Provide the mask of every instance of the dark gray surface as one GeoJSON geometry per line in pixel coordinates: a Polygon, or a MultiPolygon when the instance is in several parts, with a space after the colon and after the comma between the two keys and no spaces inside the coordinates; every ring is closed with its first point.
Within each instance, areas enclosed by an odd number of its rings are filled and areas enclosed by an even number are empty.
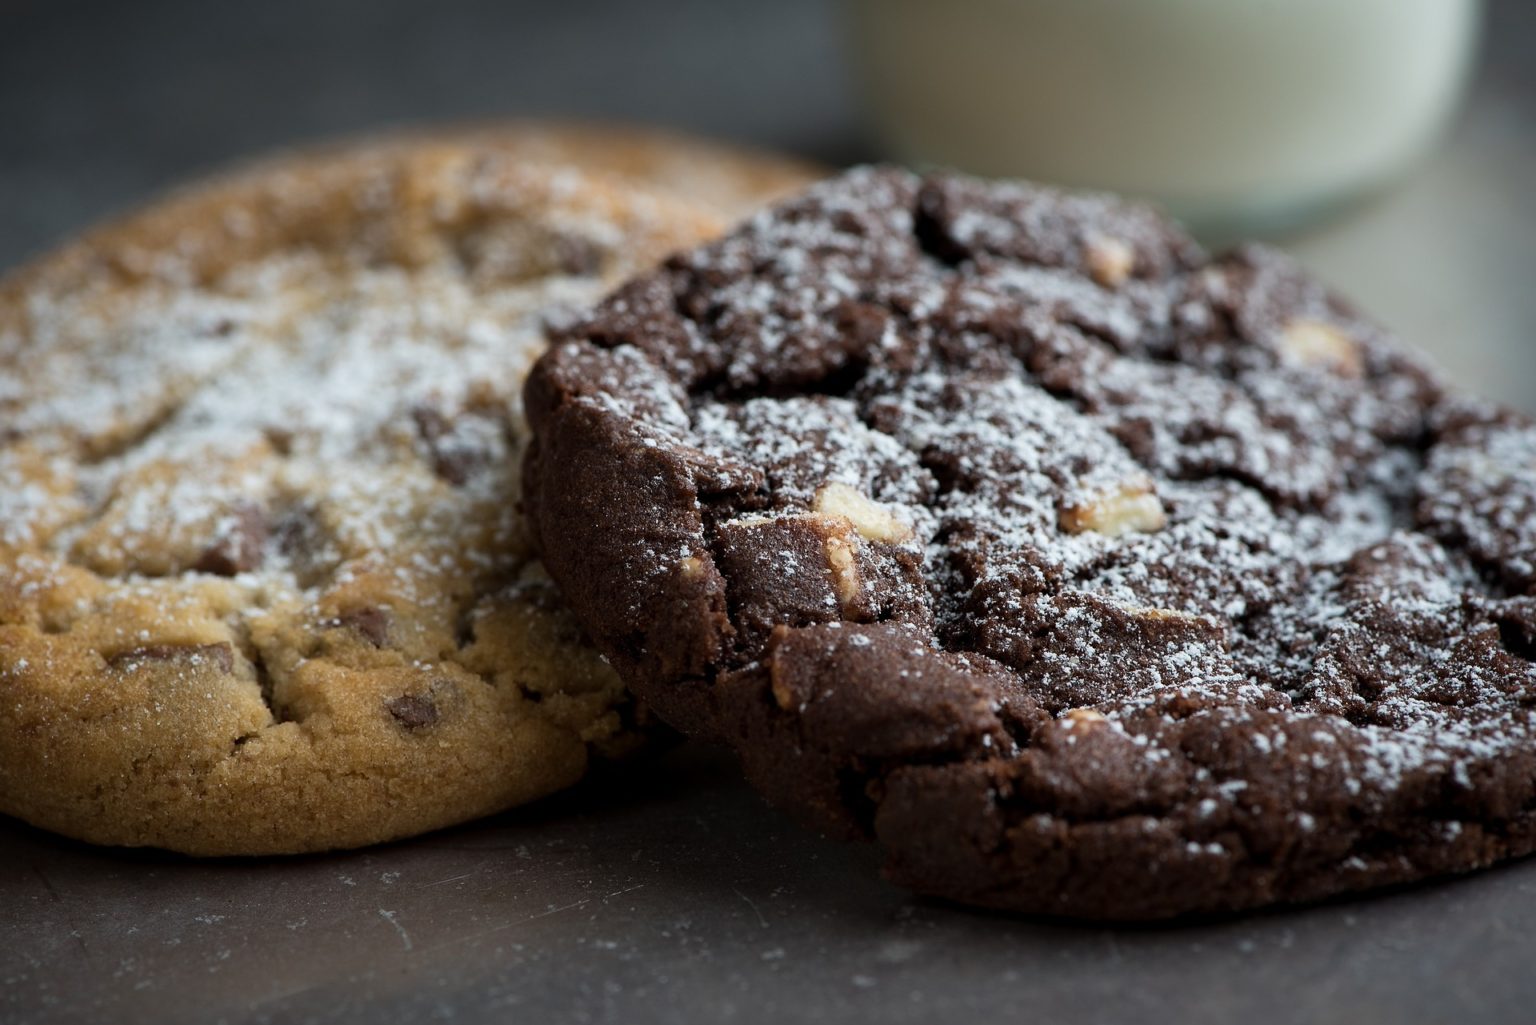
{"type": "Polygon", "coordinates": [[[424,1021],[775,1022],[820,1021],[951,1022],[988,1019],[1122,1023],[1385,1023],[1529,1022],[1532,1014],[1531,954],[1536,950],[1536,863],[1368,900],[1171,929],[1086,928],[982,914],[910,897],[878,880],[870,850],[811,838],[762,806],[718,755],[698,748],[675,752],[623,782],[603,781],[538,807],[418,840],[364,852],[263,863],[213,863],[95,850],[12,825],[1,834],[0,1020],[417,1022],[424,1021]]]}
{"type": "MultiPolygon", "coordinates": [[[[810,838],[761,805],[714,752],[686,749],[530,810],[376,851],[290,860],[212,863],[84,848],[0,818],[0,1022],[107,1021],[927,1021],[1016,1018],[1116,1023],[1531,1022],[1536,1014],[1536,863],[1368,900],[1179,929],[1088,929],[985,915],[911,898],[877,880],[873,851],[810,838]]],[[[194,172],[265,148],[393,124],[502,114],[565,113],[643,120],[782,147],[834,162],[870,156],[838,61],[832,4],[818,0],[683,0],[677,3],[268,0],[264,3],[0,1],[0,267],[194,172]]],[[[1536,60],[1536,4],[1506,0],[1495,5],[1490,61],[1453,143],[1397,192],[1293,243],[1297,252],[1469,379],[1536,408],[1536,60]]]]}
{"type": "Polygon", "coordinates": [[[831,0],[662,0],[645,3],[608,0],[269,0],[213,4],[206,0],[0,0],[0,269],[65,234],[202,170],[267,149],[395,125],[511,115],[568,115],[648,122],[794,150],[838,162],[865,155],[839,57],[831,0]]]}

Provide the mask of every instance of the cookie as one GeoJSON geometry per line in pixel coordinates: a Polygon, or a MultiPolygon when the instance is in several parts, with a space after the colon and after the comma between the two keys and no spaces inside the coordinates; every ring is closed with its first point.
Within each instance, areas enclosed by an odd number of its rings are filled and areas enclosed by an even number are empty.
{"type": "Polygon", "coordinates": [[[734,222],[755,212],[771,201],[786,197],[827,173],[814,164],[772,153],[709,142],[657,130],[576,123],[516,122],[450,130],[447,137],[458,142],[492,146],[531,162],[578,166],[627,180],[711,209],[734,222]]]}
{"type": "MultiPolygon", "coordinates": [[[[674,249],[718,232],[726,212],[573,166],[540,165],[523,133],[367,144],[277,160],[183,194],[71,245],[0,282],[0,811],[94,843],[156,846],[201,855],[283,853],[362,845],[457,823],[545,795],[576,781],[592,759],[623,756],[643,740],[634,706],[611,669],[587,645],[534,562],[516,512],[522,374],[543,345],[543,327],[674,249]]],[[[633,139],[617,139],[609,153],[590,135],[583,151],[588,164],[629,163],[633,139]]],[[[743,177],[731,201],[743,205],[759,186],[743,177]]]]}
{"type": "Polygon", "coordinates": [[[260,176],[270,165],[291,171],[298,160],[328,162],[338,159],[387,159],[389,155],[438,146],[495,151],[501,159],[560,167],[575,167],[670,196],[707,210],[726,222],[738,221],[769,203],[795,192],[827,173],[814,164],[772,153],[696,139],[659,130],[577,122],[515,121],[396,133],[375,139],[320,146],[253,164],[246,173],[260,176]]]}
{"type": "Polygon", "coordinates": [[[1478,868],[1536,847],[1536,422],[1448,392],[1416,357],[1277,252],[1250,246],[1213,259],[1156,212],[1111,198],[949,176],[864,168],[817,186],[738,230],[630,282],[563,333],[529,378],[525,497],[545,563],[583,625],[630,686],[666,720],[731,742],[755,785],[774,802],[830,834],[877,839],[892,880],[926,893],[991,907],[1080,918],[1151,919],[1301,901],[1478,868]]]}

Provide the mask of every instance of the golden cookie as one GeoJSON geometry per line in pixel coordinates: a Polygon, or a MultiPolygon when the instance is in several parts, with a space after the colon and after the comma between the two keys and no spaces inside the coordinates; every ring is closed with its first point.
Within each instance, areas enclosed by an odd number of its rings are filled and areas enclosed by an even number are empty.
{"type": "Polygon", "coordinates": [[[596,135],[565,152],[529,129],[368,144],[274,161],[177,196],[0,280],[0,811],[82,839],[208,854],[263,854],[354,846],[422,832],[506,808],[574,783],[592,756],[620,755],[638,742],[629,700],[611,669],[587,647],[531,558],[516,509],[521,377],[543,344],[543,326],[676,247],[701,241],[764,189],[747,180],[691,202],[634,183],[666,184],[658,163],[628,168],[633,140],[618,139],[608,160],[596,135]],[[616,175],[547,163],[555,157],[611,169],[616,175]]]}

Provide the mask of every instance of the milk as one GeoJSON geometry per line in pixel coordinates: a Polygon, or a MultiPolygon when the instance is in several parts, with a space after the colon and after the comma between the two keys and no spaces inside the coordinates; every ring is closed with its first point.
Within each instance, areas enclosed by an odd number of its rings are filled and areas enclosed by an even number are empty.
{"type": "Polygon", "coordinates": [[[1474,46],[1480,12],[1477,0],[848,0],[852,53],[878,128],[897,157],[998,176],[1022,176],[1070,185],[1104,188],[1149,197],[1208,232],[1250,231],[1281,226],[1380,184],[1406,168],[1433,143],[1456,107],[1474,46]]]}

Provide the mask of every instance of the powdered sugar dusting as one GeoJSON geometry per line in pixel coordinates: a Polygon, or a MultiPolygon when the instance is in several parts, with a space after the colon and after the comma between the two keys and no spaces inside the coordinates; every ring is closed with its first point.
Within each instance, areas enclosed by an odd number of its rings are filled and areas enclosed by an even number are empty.
{"type": "MultiPolygon", "coordinates": [[[[1093,707],[1138,744],[1146,761],[1186,762],[1180,723],[1213,718],[1254,735],[1229,775],[1334,771],[1365,810],[1388,807],[1402,786],[1421,793],[1532,745],[1536,621],[1529,600],[1536,576],[1536,429],[1528,420],[1479,408],[1451,426],[1434,422],[1445,400],[1433,373],[1277,253],[1252,247],[1211,262],[1178,232],[1140,208],[1028,188],[861,169],[825,185],[624,291],[570,331],[650,368],[632,376],[689,390],[691,426],[667,422],[668,435],[763,480],[750,497],[725,500],[704,523],[727,571],[743,524],[768,537],[764,523],[799,524],[829,482],[857,489],[915,530],[910,543],[857,542],[870,601],[784,602],[764,613],[792,626],[864,616],[907,622],[943,650],[984,655],[1009,667],[1050,713],[1093,707]],[[1125,258],[1106,271],[1093,252],[1108,237],[1125,258]]],[[[788,544],[751,562],[750,580],[725,573],[730,600],[745,606],[775,562],[786,593],[828,568],[788,544]]],[[[1194,766],[1194,801],[1234,802],[1208,765],[1194,766]]],[[[1292,791],[1297,828],[1315,829],[1323,795],[1292,791]]],[[[644,421],[646,403],[618,399],[609,410],[644,421]]]]}
{"type": "Polygon", "coordinates": [[[289,603],[310,604],[357,573],[388,565],[401,601],[435,601],[445,578],[502,578],[529,557],[516,517],[518,453],[524,437],[519,388],[528,366],[544,346],[544,322],[593,301],[614,277],[650,259],[679,226],[671,212],[636,194],[622,210],[594,202],[588,180],[575,173],[521,176],[493,163],[442,183],[441,195],[401,197],[385,175],[359,185],[356,233],[337,245],[293,245],[238,261],[209,280],[187,265],[175,240],[160,250],[124,248],[112,258],[134,278],[126,287],[107,262],[62,290],[43,286],[24,295],[0,336],[0,545],[11,579],[37,591],[72,565],[121,584],[93,601],[143,589],[167,601],[207,586],[210,575],[232,577],[254,597],[249,614],[289,603]],[[26,550],[42,557],[24,574],[18,561],[26,550]],[[406,198],[432,211],[420,221],[406,198]]]}

